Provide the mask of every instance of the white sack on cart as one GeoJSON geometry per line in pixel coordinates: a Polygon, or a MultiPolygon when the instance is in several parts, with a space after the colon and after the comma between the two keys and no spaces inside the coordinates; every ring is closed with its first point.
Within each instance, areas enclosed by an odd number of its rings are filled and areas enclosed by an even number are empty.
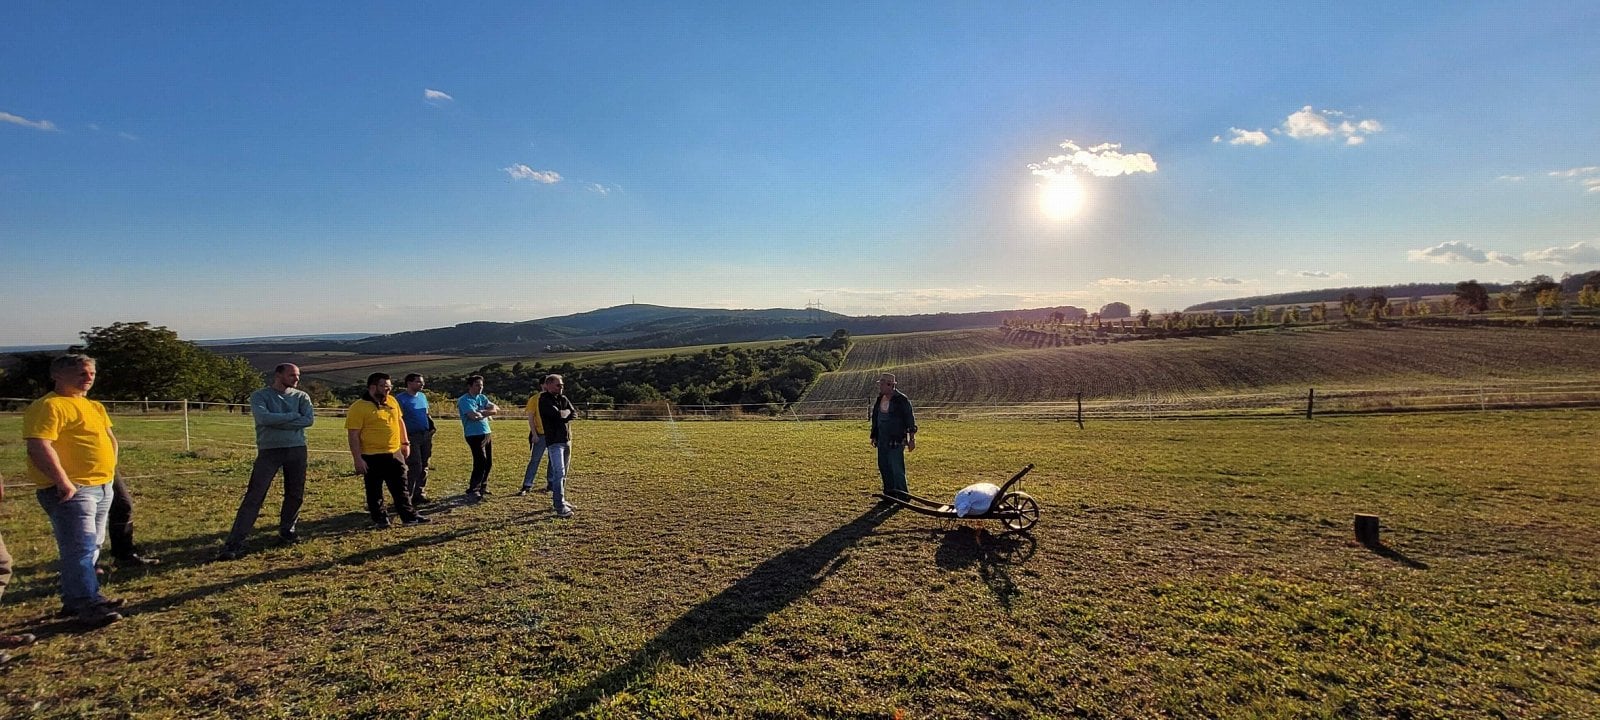
{"type": "Polygon", "coordinates": [[[970,514],[975,515],[984,513],[989,510],[1000,491],[999,487],[991,483],[976,483],[968,486],[957,493],[954,505],[958,517],[964,517],[970,514]]]}

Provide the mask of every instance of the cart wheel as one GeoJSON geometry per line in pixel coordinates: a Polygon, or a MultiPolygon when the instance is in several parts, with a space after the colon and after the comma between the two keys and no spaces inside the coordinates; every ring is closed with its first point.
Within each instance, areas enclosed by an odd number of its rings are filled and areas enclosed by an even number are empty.
{"type": "Polygon", "coordinates": [[[999,509],[1003,512],[1015,513],[1015,515],[1004,518],[1000,521],[1009,532],[1027,532],[1037,523],[1040,514],[1039,505],[1028,493],[1013,491],[1002,497],[999,509]]]}

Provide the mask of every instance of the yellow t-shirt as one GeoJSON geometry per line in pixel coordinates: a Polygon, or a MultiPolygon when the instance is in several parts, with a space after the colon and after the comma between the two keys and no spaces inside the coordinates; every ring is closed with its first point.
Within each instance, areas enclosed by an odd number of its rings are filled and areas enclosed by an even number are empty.
{"type": "Polygon", "coordinates": [[[542,419],[539,414],[538,409],[538,403],[539,393],[535,392],[530,398],[527,403],[526,408],[528,415],[532,418],[534,433],[541,436],[544,434],[542,419]]]}
{"type": "Polygon", "coordinates": [[[366,399],[358,400],[350,406],[347,412],[345,426],[346,430],[360,430],[359,441],[361,454],[368,455],[395,453],[401,448],[403,427],[401,407],[391,394],[381,407],[366,399]]]}
{"type": "MultiPolygon", "coordinates": [[[[69,480],[78,485],[95,486],[112,482],[117,465],[117,451],[110,434],[112,423],[103,404],[82,396],[70,397],[51,392],[30,404],[23,414],[23,438],[48,440],[52,445],[69,480]]],[[[53,481],[34,465],[30,457],[27,463],[29,477],[39,489],[53,487],[53,481]]]]}

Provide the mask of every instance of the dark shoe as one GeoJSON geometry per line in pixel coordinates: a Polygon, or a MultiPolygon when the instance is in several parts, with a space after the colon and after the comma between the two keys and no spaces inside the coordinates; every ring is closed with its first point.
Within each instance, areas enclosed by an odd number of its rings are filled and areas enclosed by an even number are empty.
{"type": "Polygon", "coordinates": [[[483,494],[477,491],[468,491],[465,496],[466,500],[469,502],[481,502],[483,499],[483,494]]]}
{"type": "Polygon", "coordinates": [[[389,518],[386,517],[381,519],[376,519],[371,522],[372,529],[388,529],[392,527],[392,524],[389,518]]]}
{"type": "Polygon", "coordinates": [[[161,564],[161,559],[135,553],[116,558],[116,565],[121,566],[133,567],[138,566],[154,567],[161,564]]]}
{"type": "Polygon", "coordinates": [[[548,493],[552,492],[554,489],[549,486],[544,486],[546,487],[539,488],[539,492],[548,493]]]}
{"type": "Polygon", "coordinates": [[[402,524],[408,526],[427,523],[433,521],[429,518],[420,514],[416,514],[409,518],[403,520],[402,524]]]}
{"type": "Polygon", "coordinates": [[[529,487],[522,487],[516,494],[516,496],[525,496],[529,493],[530,489],[529,487]]]}
{"type": "Polygon", "coordinates": [[[123,614],[103,605],[95,605],[72,614],[73,620],[80,625],[91,628],[102,627],[114,623],[123,619],[123,614]]]}
{"type": "Polygon", "coordinates": [[[238,559],[242,553],[239,549],[224,548],[214,557],[214,561],[232,561],[238,559]]]}
{"type": "Polygon", "coordinates": [[[14,635],[0,635],[0,647],[11,649],[29,646],[35,643],[37,640],[36,636],[26,633],[14,635]]]}
{"type": "Polygon", "coordinates": [[[280,533],[278,537],[278,544],[282,546],[290,546],[299,542],[300,536],[296,533],[291,532],[286,534],[280,533]]]}
{"type": "Polygon", "coordinates": [[[422,505],[434,503],[433,499],[425,495],[419,494],[413,498],[413,505],[422,505]]]}

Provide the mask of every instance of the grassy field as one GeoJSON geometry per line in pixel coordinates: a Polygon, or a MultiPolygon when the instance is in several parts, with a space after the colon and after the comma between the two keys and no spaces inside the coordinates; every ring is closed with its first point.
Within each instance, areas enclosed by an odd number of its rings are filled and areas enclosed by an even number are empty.
{"type": "MultiPolygon", "coordinates": [[[[431,526],[365,531],[359,480],[348,475],[337,420],[313,427],[314,460],[300,546],[273,549],[265,517],[247,557],[211,564],[253,457],[239,417],[198,415],[196,452],[181,453],[181,425],[156,419],[120,418],[143,544],[168,562],[152,571],[117,572],[110,592],[128,598],[130,618],[106,629],[78,635],[52,624],[55,549],[31,492],[13,487],[0,509],[0,526],[20,569],[0,608],[0,628],[45,636],[3,670],[2,717],[1259,717],[1596,717],[1600,710],[1600,489],[1594,475],[1594,410],[1270,420],[1093,423],[1083,432],[1066,423],[927,421],[910,461],[912,491],[940,498],[975,480],[999,481],[1030,461],[1038,466],[1025,485],[1046,511],[1032,537],[999,537],[988,527],[876,510],[862,493],[878,484],[863,422],[583,423],[576,430],[571,522],[551,519],[547,496],[511,497],[526,453],[507,431],[486,504],[439,506],[431,526]],[[1381,513],[1389,548],[1377,553],[1350,542],[1352,513],[1381,513]]],[[[432,488],[442,498],[463,491],[469,466],[463,441],[442,434],[432,488]]],[[[0,416],[0,470],[14,480],[23,465],[18,419],[0,416]]]]}
{"type": "Polygon", "coordinates": [[[1326,329],[1256,332],[1220,337],[1138,341],[1099,346],[1027,347],[1005,340],[999,330],[972,330],[859,338],[840,371],[824,375],[804,399],[809,402],[856,402],[871,395],[878,372],[894,371],[902,388],[922,403],[1029,402],[1073,399],[1080,388],[1088,399],[1239,393],[1272,389],[1359,388],[1376,386],[1442,386],[1513,381],[1600,379],[1600,333],[1592,330],[1503,328],[1392,328],[1388,329],[1326,329]]]}

